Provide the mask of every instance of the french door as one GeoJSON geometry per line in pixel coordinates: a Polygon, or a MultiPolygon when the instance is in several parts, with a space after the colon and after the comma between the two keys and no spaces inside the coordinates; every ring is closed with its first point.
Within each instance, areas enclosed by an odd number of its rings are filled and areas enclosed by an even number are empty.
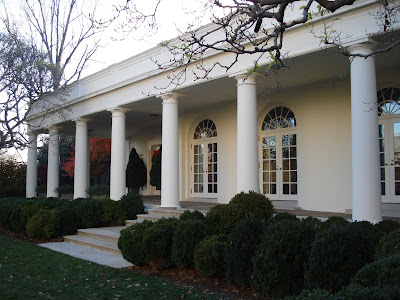
{"type": "Polygon", "coordinates": [[[204,142],[193,145],[193,196],[198,197],[213,198],[217,197],[218,189],[218,153],[217,142],[210,141],[208,142],[204,142]]]}
{"type": "Polygon", "coordinates": [[[380,160],[381,193],[382,197],[382,202],[387,203],[400,203],[400,118],[392,118],[390,119],[384,119],[379,121],[379,138],[380,160]]]}
{"type": "Polygon", "coordinates": [[[262,193],[272,200],[297,200],[298,188],[297,146],[297,138],[295,133],[283,133],[262,135],[262,148],[260,160],[261,164],[260,168],[262,173],[260,177],[262,193]]]}

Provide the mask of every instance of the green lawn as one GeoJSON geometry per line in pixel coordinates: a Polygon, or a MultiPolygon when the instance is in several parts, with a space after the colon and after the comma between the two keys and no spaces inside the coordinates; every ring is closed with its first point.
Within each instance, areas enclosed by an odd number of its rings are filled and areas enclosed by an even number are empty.
{"type": "Polygon", "coordinates": [[[27,242],[22,240],[0,234],[0,299],[30,299],[34,298],[53,299],[154,299],[219,299],[216,297],[190,290],[147,276],[135,273],[129,270],[109,268],[52,251],[27,242]]]}

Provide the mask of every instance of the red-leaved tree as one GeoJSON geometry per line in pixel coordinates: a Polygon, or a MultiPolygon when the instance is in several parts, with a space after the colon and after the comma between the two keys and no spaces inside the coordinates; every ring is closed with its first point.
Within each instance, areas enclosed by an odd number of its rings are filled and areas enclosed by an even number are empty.
{"type": "MultiPolygon", "coordinates": [[[[103,138],[92,138],[89,140],[90,162],[90,176],[100,175],[105,173],[109,170],[110,166],[111,148],[111,139],[103,138]]],[[[74,177],[75,155],[74,150],[71,155],[61,167],[67,174],[64,176],[74,177]]]]}

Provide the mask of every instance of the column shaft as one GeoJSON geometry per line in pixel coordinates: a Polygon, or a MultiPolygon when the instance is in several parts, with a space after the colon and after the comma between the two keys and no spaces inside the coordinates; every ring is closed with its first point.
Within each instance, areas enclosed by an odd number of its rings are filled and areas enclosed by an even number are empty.
{"type": "Polygon", "coordinates": [[[258,147],[257,113],[256,77],[256,76],[241,75],[236,77],[237,81],[237,192],[239,193],[243,191],[246,192],[252,191],[259,192],[258,147]]]}
{"type": "MultiPolygon", "coordinates": [[[[373,55],[366,59],[362,57],[358,57],[350,58],[351,62],[351,102],[352,146],[352,208],[353,220],[360,221],[364,220],[372,222],[378,222],[382,220],[381,205],[380,176],[378,137],[378,120],[376,88],[375,61],[373,55]]],[[[349,47],[350,53],[356,53],[367,54],[371,53],[372,45],[366,44],[361,44],[349,47]]]]}
{"type": "Polygon", "coordinates": [[[121,197],[126,194],[126,175],[125,142],[125,117],[126,109],[118,108],[109,110],[112,114],[111,155],[110,182],[110,199],[115,200],[120,200],[121,197]]]}
{"type": "Polygon", "coordinates": [[[48,158],[48,162],[47,185],[47,197],[59,197],[59,193],[55,190],[59,185],[59,131],[58,127],[52,127],[50,130],[49,135],[48,158]]]}
{"type": "Polygon", "coordinates": [[[37,183],[37,135],[33,132],[28,132],[28,159],[27,163],[26,184],[26,197],[29,198],[33,197],[37,197],[37,191],[36,193],[37,183]]]}
{"type": "Polygon", "coordinates": [[[161,207],[173,207],[180,208],[179,195],[179,139],[178,116],[178,104],[177,97],[173,95],[163,95],[162,134],[162,145],[161,190],[161,207]]]}
{"type": "Polygon", "coordinates": [[[79,198],[84,198],[88,197],[87,190],[89,186],[88,167],[88,131],[87,124],[88,120],[81,118],[82,119],[75,120],[76,124],[75,150],[75,156],[74,179],[74,199],[79,198]]]}

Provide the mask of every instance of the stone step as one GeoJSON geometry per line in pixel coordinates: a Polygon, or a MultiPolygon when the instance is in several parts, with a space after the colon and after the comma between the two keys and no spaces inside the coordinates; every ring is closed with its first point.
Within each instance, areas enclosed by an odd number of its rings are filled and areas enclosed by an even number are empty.
{"type": "Polygon", "coordinates": [[[127,227],[125,226],[120,226],[118,227],[112,227],[94,228],[82,229],[78,229],[78,235],[81,236],[91,237],[92,238],[110,242],[113,243],[117,243],[120,235],[120,231],[125,228],[127,227]]]}
{"type": "Polygon", "coordinates": [[[271,202],[276,210],[298,210],[302,209],[298,206],[298,201],[296,200],[272,200],[271,202]]]}
{"type": "Polygon", "coordinates": [[[161,215],[145,214],[138,214],[137,216],[137,220],[141,221],[145,220],[156,221],[162,218],[165,218],[165,216],[161,215]]]}
{"type": "Polygon", "coordinates": [[[64,241],[76,244],[87,247],[96,249],[118,255],[122,255],[119,249],[118,248],[117,243],[113,242],[110,242],[90,237],[78,235],[70,235],[68,236],[64,236],[64,241]]]}
{"type": "Polygon", "coordinates": [[[148,210],[148,214],[151,215],[158,215],[168,217],[175,217],[179,218],[179,217],[183,212],[185,210],[175,209],[171,209],[157,208],[153,208],[148,210]]]}
{"type": "MultiPolygon", "coordinates": [[[[384,203],[386,204],[382,204],[382,217],[395,218],[400,218],[400,204],[388,204],[384,203]]],[[[351,215],[352,213],[352,209],[346,209],[345,211],[346,213],[351,215]]]]}
{"type": "Polygon", "coordinates": [[[128,227],[135,224],[143,222],[143,220],[126,220],[125,223],[126,226],[128,227]]]}

